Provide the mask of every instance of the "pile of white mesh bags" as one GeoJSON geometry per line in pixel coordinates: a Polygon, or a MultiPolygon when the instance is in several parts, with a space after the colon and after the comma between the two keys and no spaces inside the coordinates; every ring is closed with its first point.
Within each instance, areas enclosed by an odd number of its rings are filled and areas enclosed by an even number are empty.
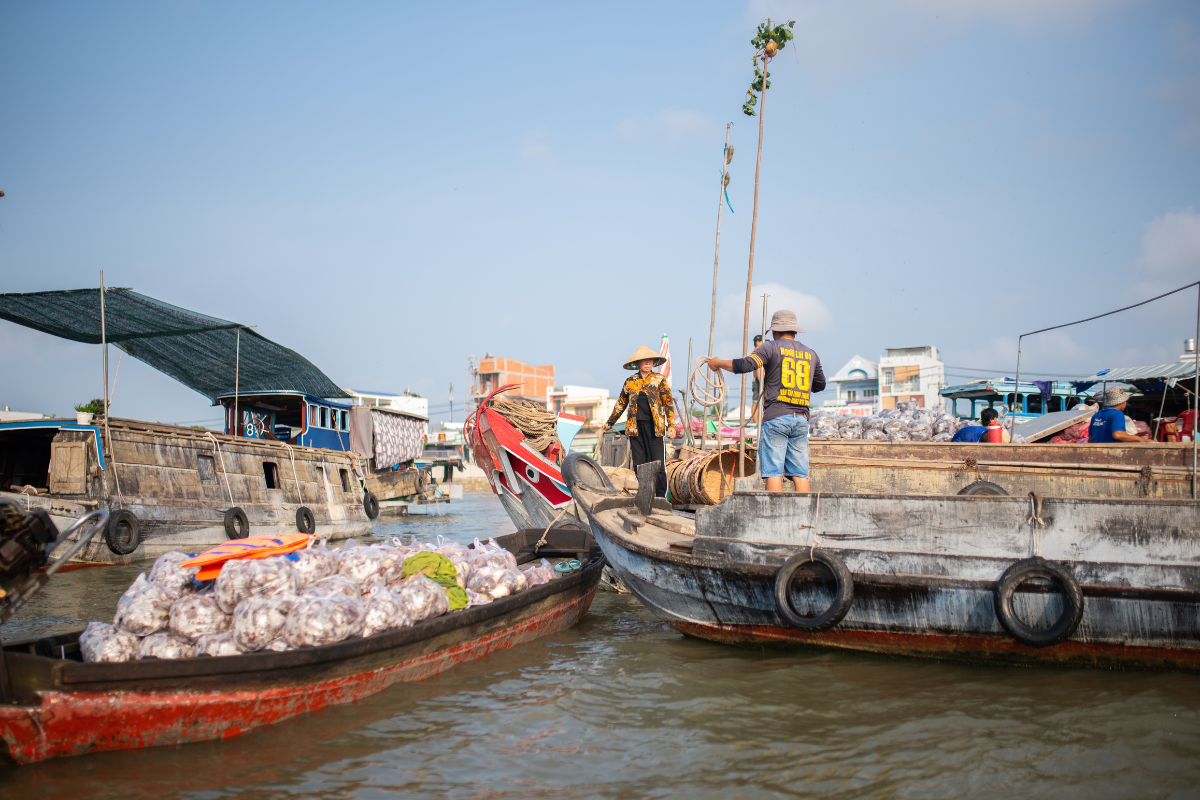
{"type": "Polygon", "coordinates": [[[886,409],[876,414],[863,417],[850,414],[839,415],[816,410],[810,420],[810,437],[814,439],[857,439],[879,441],[931,441],[940,442],[949,441],[957,430],[967,423],[957,420],[950,412],[930,410],[909,401],[901,401],[892,409],[886,409]]]}
{"type": "Polygon", "coordinates": [[[492,540],[486,543],[475,540],[473,548],[439,539],[439,543],[404,546],[399,542],[362,545],[349,539],[339,551],[317,546],[286,555],[226,561],[214,582],[196,583],[197,569],[180,566],[191,557],[176,550],[159,557],[148,576],[141,574],[119,600],[113,623],[91,622],[79,639],[83,659],[89,662],[115,662],[149,658],[171,659],[289,650],[307,646],[319,646],[407,627],[458,608],[484,604],[556,578],[552,565],[545,559],[521,571],[514,555],[492,540]]]}

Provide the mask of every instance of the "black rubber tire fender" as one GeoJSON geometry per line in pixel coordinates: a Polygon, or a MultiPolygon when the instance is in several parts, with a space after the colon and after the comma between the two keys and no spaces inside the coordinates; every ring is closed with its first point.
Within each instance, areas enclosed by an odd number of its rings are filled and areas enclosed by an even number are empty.
{"type": "Polygon", "coordinates": [[[996,615],[1002,627],[1017,641],[1031,647],[1044,647],[1056,645],[1070,637],[1079,625],[1084,611],[1084,600],[1082,590],[1074,575],[1063,565],[1040,557],[1033,557],[1016,562],[1006,569],[997,583],[993,593],[993,599],[996,615]],[[1029,627],[1017,617],[1013,607],[1013,599],[1016,589],[1024,582],[1032,578],[1042,578],[1048,580],[1058,588],[1063,599],[1064,609],[1059,619],[1048,630],[1037,630],[1029,627]]]}
{"type": "Polygon", "coordinates": [[[598,463],[585,453],[571,453],[564,459],[561,469],[564,481],[570,492],[576,484],[590,491],[603,494],[618,494],[610,479],[598,463]]]}
{"type": "Polygon", "coordinates": [[[124,509],[115,513],[111,518],[104,532],[104,537],[107,545],[114,554],[127,555],[134,553],[140,543],[139,520],[131,511],[124,509]]]}
{"type": "Polygon", "coordinates": [[[298,532],[306,534],[314,534],[316,526],[314,513],[307,506],[302,506],[297,509],[296,516],[296,523],[298,532]]]}
{"type": "Polygon", "coordinates": [[[374,520],[378,518],[380,511],[379,502],[376,496],[371,491],[365,491],[363,498],[363,507],[366,514],[369,519],[374,520]]]}
{"type": "Polygon", "coordinates": [[[1010,496],[1008,492],[996,484],[985,480],[976,480],[968,485],[958,492],[958,496],[1010,496]]]}
{"type": "Polygon", "coordinates": [[[817,548],[813,549],[805,548],[787,560],[776,574],[774,592],[776,609],[782,618],[798,629],[813,632],[829,630],[839,624],[849,611],[853,600],[854,587],[852,574],[841,559],[833,553],[817,548]],[[820,563],[827,567],[833,575],[836,584],[834,601],[827,610],[814,617],[806,617],[794,611],[789,598],[789,588],[795,572],[801,567],[810,562],[820,563]]]}
{"type": "Polygon", "coordinates": [[[228,539],[242,539],[248,537],[250,528],[247,516],[241,508],[235,506],[225,511],[223,521],[225,532],[228,539]]]}

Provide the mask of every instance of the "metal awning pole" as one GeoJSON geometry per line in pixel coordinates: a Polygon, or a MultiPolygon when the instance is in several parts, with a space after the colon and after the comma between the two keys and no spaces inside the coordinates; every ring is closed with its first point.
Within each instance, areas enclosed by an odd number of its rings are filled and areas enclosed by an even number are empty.
{"type": "Polygon", "coordinates": [[[1022,350],[1023,334],[1018,339],[1018,354],[1016,372],[1014,380],[1014,387],[1012,405],[1010,409],[1013,415],[1013,420],[1012,424],[1014,429],[1016,424],[1015,410],[1017,402],[1019,387],[1020,364],[1021,360],[1022,350]]]}
{"type": "MultiPolygon", "coordinates": [[[[109,393],[108,370],[108,356],[106,334],[106,326],[104,272],[100,270],[100,313],[103,374],[104,386],[103,391],[105,438],[109,452],[110,460],[113,457],[109,427],[109,393]]],[[[102,479],[102,485],[106,486],[106,482],[102,479]]],[[[114,463],[114,476],[115,474],[115,461],[114,463]]]]}
{"type": "MultiPolygon", "coordinates": [[[[1192,438],[1193,446],[1192,487],[1192,498],[1197,499],[1197,417],[1200,411],[1194,412],[1192,417],[1193,427],[1192,438]]],[[[1197,400],[1195,406],[1200,410],[1200,351],[1194,347],[1193,352],[1195,360],[1194,379],[1194,389],[1197,400]]],[[[1200,342],[1200,286],[1198,286],[1197,315],[1197,342],[1200,342]]]]}
{"type": "Polygon", "coordinates": [[[239,422],[238,411],[240,371],[240,332],[241,328],[239,327],[236,333],[235,360],[235,399],[233,421],[233,436],[238,436],[238,426],[239,422]]]}

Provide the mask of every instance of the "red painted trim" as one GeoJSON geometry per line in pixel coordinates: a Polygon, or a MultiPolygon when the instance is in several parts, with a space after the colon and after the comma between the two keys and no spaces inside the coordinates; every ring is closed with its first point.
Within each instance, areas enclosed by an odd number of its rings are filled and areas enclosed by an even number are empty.
{"type": "Polygon", "coordinates": [[[458,645],[373,670],[318,683],[282,687],[261,691],[220,692],[140,691],[118,692],[65,692],[56,690],[40,692],[39,706],[0,706],[0,737],[17,763],[28,764],[49,758],[109,750],[174,745],[236,736],[261,726],[271,724],[328,706],[356,701],[397,683],[423,680],[462,662],[476,660],[497,651],[572,627],[586,612],[595,594],[594,586],[589,592],[503,630],[458,645]]]}
{"type": "Polygon", "coordinates": [[[940,658],[991,663],[1010,663],[1112,668],[1200,670],[1200,650],[1176,648],[1143,647],[1069,641],[1048,648],[1032,648],[1005,636],[914,634],[860,630],[837,630],[815,633],[784,627],[748,625],[712,625],[674,620],[665,620],[673,627],[688,635],[729,644],[765,644],[827,647],[892,655],[940,658]]]}

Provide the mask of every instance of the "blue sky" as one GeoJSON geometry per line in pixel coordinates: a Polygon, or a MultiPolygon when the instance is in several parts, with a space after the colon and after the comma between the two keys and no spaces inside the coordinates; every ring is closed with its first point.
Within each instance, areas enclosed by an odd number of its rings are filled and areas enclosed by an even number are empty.
{"type": "MultiPolygon", "coordinates": [[[[706,349],[720,155],[726,122],[733,121],[730,212],[723,217],[717,353],[737,355],[748,256],[757,122],[739,111],[750,76],[752,28],[765,17],[796,20],[796,42],[775,59],[767,98],[753,307],[756,326],[765,285],[775,307],[792,307],[831,373],[856,353],[875,359],[887,347],[934,344],[954,368],[1012,370],[1018,334],[1135,302],[1200,278],[1200,7],[1193,3],[1062,0],[854,0],[847,2],[623,4],[455,4],[451,10],[402,3],[0,3],[0,230],[0,292],[96,286],[99,278],[204,313],[241,322],[308,357],[342,386],[422,393],[442,407],[450,381],[462,399],[466,358],[490,353],[557,366],[558,382],[619,387],[626,354],[668,332],[680,369],[689,336],[706,349]]],[[[1110,319],[1028,341],[1023,370],[1078,375],[1106,367],[1173,361],[1196,326],[1194,292],[1110,319]]],[[[70,343],[0,321],[0,407],[59,413],[100,392],[99,347],[70,343]]],[[[160,421],[216,420],[205,399],[139,363],[124,360],[114,399],[114,414],[160,421]]]]}

